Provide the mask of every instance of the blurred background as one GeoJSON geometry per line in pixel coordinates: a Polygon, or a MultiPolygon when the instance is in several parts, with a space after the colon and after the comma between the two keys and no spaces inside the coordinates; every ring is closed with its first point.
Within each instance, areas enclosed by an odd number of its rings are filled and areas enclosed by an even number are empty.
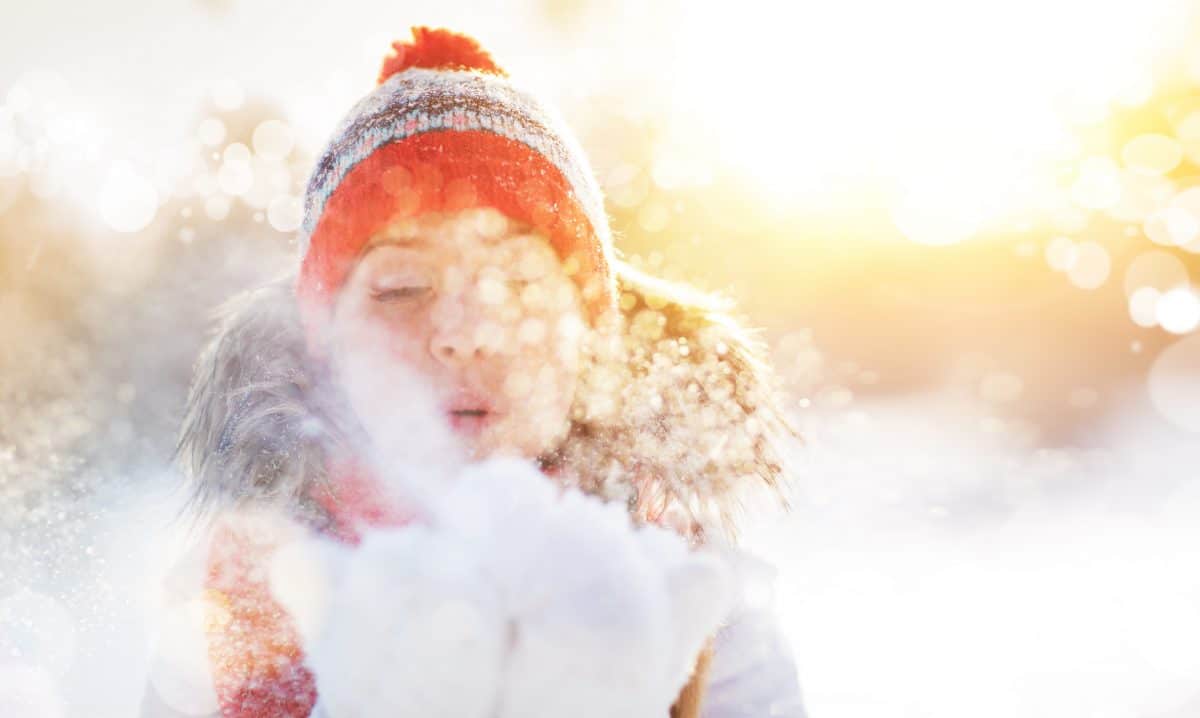
{"type": "Polygon", "coordinates": [[[1200,3],[1190,0],[1095,3],[1082,0],[746,2],[519,0],[512,3],[234,0],[112,2],[6,6],[0,37],[0,705],[5,715],[208,715],[206,692],[185,680],[188,604],[155,611],[171,595],[164,573],[185,538],[170,520],[178,479],[168,464],[192,366],[215,305],[291,266],[309,163],[338,120],[373,84],[383,55],[414,23],[473,33],[512,76],[554,102],[580,137],[605,192],[620,251],[643,268],[732,296],[771,347],[790,411],[802,433],[791,512],[751,515],[746,542],[779,568],[773,598],[794,647],[812,716],[1062,716],[1172,718],[1200,715],[1200,59],[1200,3]]]}

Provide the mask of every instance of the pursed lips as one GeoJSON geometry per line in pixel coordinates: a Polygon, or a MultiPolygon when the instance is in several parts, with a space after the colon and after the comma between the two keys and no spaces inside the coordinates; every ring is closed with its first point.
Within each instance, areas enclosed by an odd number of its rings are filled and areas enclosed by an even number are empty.
{"type": "Polygon", "coordinates": [[[447,414],[451,425],[454,430],[460,433],[473,436],[479,434],[496,413],[488,401],[475,394],[467,392],[458,392],[447,405],[447,414]]]}

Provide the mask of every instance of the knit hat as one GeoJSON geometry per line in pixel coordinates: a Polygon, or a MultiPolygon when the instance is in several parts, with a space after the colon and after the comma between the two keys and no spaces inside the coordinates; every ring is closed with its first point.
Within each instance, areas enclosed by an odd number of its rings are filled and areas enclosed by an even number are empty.
{"type": "Polygon", "coordinates": [[[593,321],[615,306],[611,238],[602,196],[584,152],[557,114],[530,94],[517,88],[474,39],[447,30],[413,27],[414,42],[393,42],[394,54],[385,58],[377,86],[356,104],[338,126],[316,164],[306,190],[304,217],[298,238],[302,260],[296,288],[302,316],[311,336],[327,314],[368,239],[397,217],[489,206],[544,233],[579,287],[589,316],[593,321]]]}

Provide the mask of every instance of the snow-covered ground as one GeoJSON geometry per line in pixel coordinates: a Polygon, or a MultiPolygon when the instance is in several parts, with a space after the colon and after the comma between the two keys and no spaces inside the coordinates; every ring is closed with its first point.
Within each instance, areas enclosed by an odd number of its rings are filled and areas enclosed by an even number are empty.
{"type": "MultiPolygon", "coordinates": [[[[810,714],[821,718],[1011,716],[1182,718],[1200,705],[1200,488],[1194,477],[1200,450],[1178,437],[1145,434],[1146,417],[1132,411],[1121,420],[1093,430],[1088,449],[1029,450],[968,411],[926,397],[804,418],[807,445],[798,453],[800,476],[790,513],[750,522],[746,544],[779,567],[774,602],[794,648],[810,714]]],[[[87,569],[58,577],[65,599],[23,589],[0,600],[0,704],[3,715],[106,716],[155,715],[205,715],[214,708],[200,641],[200,603],[187,595],[199,565],[185,559],[189,533],[172,519],[175,499],[169,476],[156,476],[97,497],[88,533],[78,546],[87,569]]]]}
{"type": "Polygon", "coordinates": [[[754,529],[748,542],[780,567],[777,604],[797,654],[812,716],[852,718],[863,716],[1121,716],[1158,717],[1194,715],[1200,710],[1200,488],[1195,476],[1200,447],[1182,437],[1148,436],[1142,427],[1156,424],[1149,415],[1131,414],[1094,432],[1092,449],[1016,450],[975,417],[929,403],[874,407],[810,425],[811,441],[802,458],[801,496],[792,514],[754,529]]]}

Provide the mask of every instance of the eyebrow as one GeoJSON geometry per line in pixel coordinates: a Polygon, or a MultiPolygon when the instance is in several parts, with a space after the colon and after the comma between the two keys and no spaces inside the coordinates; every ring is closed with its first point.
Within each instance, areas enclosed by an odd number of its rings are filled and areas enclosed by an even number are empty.
{"type": "Polygon", "coordinates": [[[379,248],[392,246],[399,247],[419,247],[428,246],[429,242],[425,237],[421,236],[404,238],[396,237],[391,237],[380,234],[369,240],[360,255],[360,259],[368,254],[372,251],[379,248]]]}

